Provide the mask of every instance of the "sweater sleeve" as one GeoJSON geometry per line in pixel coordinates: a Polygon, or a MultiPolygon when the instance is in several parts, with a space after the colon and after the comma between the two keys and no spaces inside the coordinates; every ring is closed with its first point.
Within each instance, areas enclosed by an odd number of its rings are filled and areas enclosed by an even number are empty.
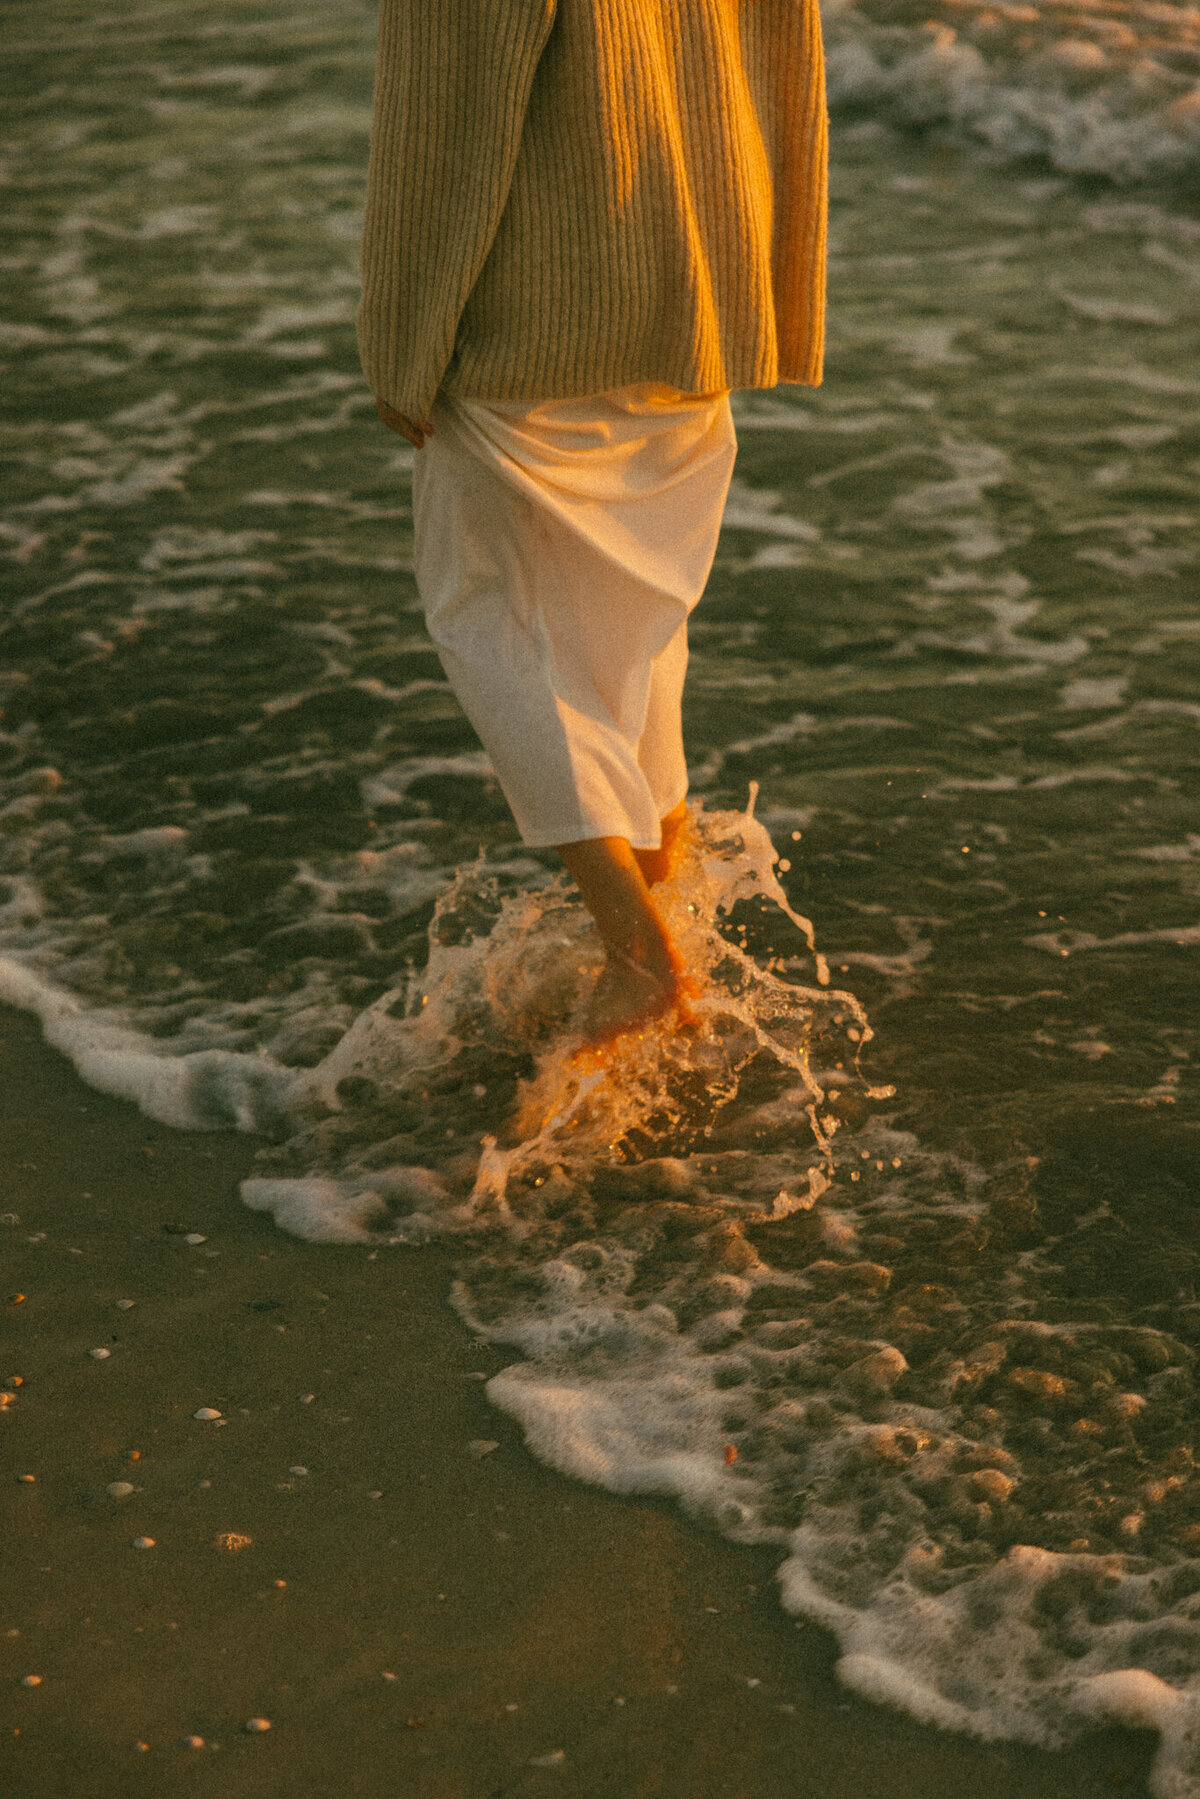
{"type": "Polygon", "coordinates": [[[536,66],[553,25],[556,0],[380,0],[378,55],[363,241],[363,281],[357,334],[364,371],[374,394],[412,418],[426,417],[453,353],[458,321],[494,238],[509,193],[536,66]]]}

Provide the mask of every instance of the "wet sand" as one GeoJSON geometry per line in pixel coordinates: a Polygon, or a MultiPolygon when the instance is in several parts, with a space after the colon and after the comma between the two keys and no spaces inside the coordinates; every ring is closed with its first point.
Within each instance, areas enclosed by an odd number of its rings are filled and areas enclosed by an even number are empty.
{"type": "Polygon", "coordinates": [[[779,1610],[769,1555],[731,1547],[659,1504],[623,1500],[574,1485],[534,1463],[481,1388],[503,1358],[473,1340],[446,1303],[451,1262],[438,1250],[366,1252],[293,1241],[239,1203],[236,1182],[252,1169],[252,1139],[175,1133],[84,1087],[23,1015],[0,1012],[0,1285],[5,1333],[0,1379],[22,1376],[2,1419],[4,1572],[0,1606],[0,1791],[17,1799],[98,1799],[174,1795],[477,1799],[556,1793],[584,1799],[774,1799],[819,1792],[829,1799],[979,1793],[991,1799],[1145,1794],[1151,1738],[1108,1731],[1058,1756],[953,1737],[847,1698],[833,1678],[831,1639],[779,1610]],[[203,1406],[219,1409],[225,1423],[196,1421],[203,1406]],[[246,1734],[251,1717],[270,1719],[269,1733],[246,1734]],[[116,1481],[134,1484],[124,1500],[105,1492],[116,1481]],[[239,1550],[219,1545],[226,1533],[251,1540],[239,1550]]]}

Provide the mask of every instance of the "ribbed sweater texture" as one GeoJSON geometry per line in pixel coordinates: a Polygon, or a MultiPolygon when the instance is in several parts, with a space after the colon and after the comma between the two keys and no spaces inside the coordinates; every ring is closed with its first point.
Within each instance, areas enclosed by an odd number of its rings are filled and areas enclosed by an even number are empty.
{"type": "Polygon", "coordinates": [[[693,393],[821,380],[828,147],[818,0],[382,0],[358,327],[363,367],[374,393],[410,417],[426,417],[438,387],[462,398],[509,400],[569,398],[653,380],[693,393]]]}

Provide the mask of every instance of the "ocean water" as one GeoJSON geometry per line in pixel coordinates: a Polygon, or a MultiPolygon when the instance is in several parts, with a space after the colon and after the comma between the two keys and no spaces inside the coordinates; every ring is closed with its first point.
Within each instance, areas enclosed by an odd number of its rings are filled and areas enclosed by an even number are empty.
{"type": "Polygon", "coordinates": [[[945,1726],[1054,1744],[1103,1718],[1157,1727],[1159,1799],[1200,1794],[1200,1479],[1197,1450],[1200,930],[1200,12],[1180,5],[1090,4],[831,7],[827,18],[834,128],[830,359],[825,387],[739,398],[740,464],[710,591],[696,619],[686,718],[696,812],[690,857],[663,900],[703,982],[695,1032],[652,1032],[608,1064],[578,1053],[578,1016],[599,959],[591,929],[548,856],[525,851],[424,637],[410,569],[410,450],[376,425],[351,336],[373,43],[371,8],[45,4],[1,7],[10,82],[3,127],[3,508],[0,514],[0,998],[35,1010],[87,1079],[178,1125],[265,1131],[271,1142],[244,1198],[298,1234],[409,1256],[434,1235],[458,1241],[463,1319],[514,1353],[489,1390],[548,1463],[621,1492],[669,1494],[731,1537],[778,1546],[782,1603],[837,1633],[847,1685],[945,1726]]]}

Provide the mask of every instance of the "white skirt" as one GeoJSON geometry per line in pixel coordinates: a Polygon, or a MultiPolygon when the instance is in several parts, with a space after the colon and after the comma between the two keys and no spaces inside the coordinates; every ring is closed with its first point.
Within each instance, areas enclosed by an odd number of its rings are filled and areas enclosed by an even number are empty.
{"type": "Polygon", "coordinates": [[[727,394],[696,398],[650,383],[603,395],[530,404],[437,399],[430,419],[435,431],[416,456],[414,482],[415,573],[430,633],[458,699],[490,757],[523,839],[533,847],[618,835],[640,849],[660,846],[660,821],[688,791],[679,711],[687,660],[687,618],[702,594],[712,564],[737,446],[727,394]]]}

